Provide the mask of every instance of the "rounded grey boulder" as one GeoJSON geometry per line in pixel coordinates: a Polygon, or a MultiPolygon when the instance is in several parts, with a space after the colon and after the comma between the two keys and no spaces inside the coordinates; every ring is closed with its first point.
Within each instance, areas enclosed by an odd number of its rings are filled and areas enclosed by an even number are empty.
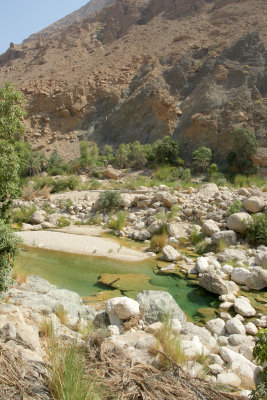
{"type": "Polygon", "coordinates": [[[136,296],[136,300],[145,311],[145,317],[146,321],[150,324],[161,321],[166,317],[172,319],[177,319],[182,322],[186,322],[186,317],[183,311],[168,292],[162,291],[156,291],[144,290],[136,296]]]}

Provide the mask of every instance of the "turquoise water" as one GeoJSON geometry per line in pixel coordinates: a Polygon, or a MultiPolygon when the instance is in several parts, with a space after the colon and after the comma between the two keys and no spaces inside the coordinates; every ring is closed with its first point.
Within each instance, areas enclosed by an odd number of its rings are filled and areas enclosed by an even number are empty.
{"type": "Polygon", "coordinates": [[[217,308],[218,302],[217,297],[199,287],[191,285],[189,281],[173,275],[158,275],[154,273],[153,269],[156,265],[155,261],[127,262],[101,257],[93,257],[53,251],[41,249],[30,249],[22,250],[21,254],[14,267],[15,272],[38,275],[60,288],[65,288],[77,292],[81,296],[89,296],[104,290],[110,290],[111,288],[98,283],[98,279],[100,275],[105,273],[112,274],[141,274],[149,277],[149,283],[145,283],[142,287],[142,281],[136,280],[135,292],[139,292],[145,289],[156,290],[160,288],[169,292],[188,316],[193,320],[196,315],[197,309],[201,307],[213,307],[217,308]]]}

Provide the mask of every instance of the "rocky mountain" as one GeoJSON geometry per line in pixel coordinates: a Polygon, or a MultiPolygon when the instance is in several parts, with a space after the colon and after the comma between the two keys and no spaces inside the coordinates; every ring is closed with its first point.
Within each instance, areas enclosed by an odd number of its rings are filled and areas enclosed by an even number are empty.
{"type": "Polygon", "coordinates": [[[71,25],[76,22],[80,22],[85,18],[96,13],[114,2],[116,0],[91,0],[79,9],[61,19],[44,29],[39,32],[32,35],[24,41],[26,42],[30,40],[35,40],[48,35],[53,32],[71,25]]]}
{"type": "MultiPolygon", "coordinates": [[[[81,8],[74,16],[71,24],[62,25],[44,36],[38,35],[20,45],[12,45],[0,58],[0,85],[9,80],[24,93],[28,113],[26,138],[37,149],[50,152],[55,148],[68,159],[75,158],[79,153],[79,140],[83,138],[95,140],[100,144],[109,143],[114,145],[135,140],[145,143],[153,141],[166,135],[172,135],[178,140],[184,157],[188,157],[195,148],[204,145],[212,147],[218,162],[223,162],[227,153],[232,148],[231,133],[233,128],[241,126],[250,127],[255,130],[261,149],[260,163],[263,167],[266,163],[267,131],[267,5],[265,0],[174,0],[117,0],[93,15],[82,18],[81,8]]],[[[91,2],[84,7],[91,6],[96,3],[91,2]]]]}

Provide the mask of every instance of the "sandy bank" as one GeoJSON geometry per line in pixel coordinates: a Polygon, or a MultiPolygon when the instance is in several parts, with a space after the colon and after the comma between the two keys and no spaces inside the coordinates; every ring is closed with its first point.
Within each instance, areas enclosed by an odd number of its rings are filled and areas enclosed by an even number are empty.
{"type": "Polygon", "coordinates": [[[69,233],[46,231],[27,231],[25,232],[17,232],[16,234],[22,239],[24,244],[28,246],[60,251],[85,255],[106,257],[128,261],[140,261],[149,257],[140,251],[135,250],[121,246],[114,240],[95,236],[73,234],[69,233]]]}

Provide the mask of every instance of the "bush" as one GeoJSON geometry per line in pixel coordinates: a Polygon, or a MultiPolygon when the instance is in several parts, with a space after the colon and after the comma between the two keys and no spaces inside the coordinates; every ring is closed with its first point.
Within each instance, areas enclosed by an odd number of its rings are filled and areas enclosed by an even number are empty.
{"type": "Polygon", "coordinates": [[[201,232],[200,232],[195,225],[190,234],[190,242],[194,245],[195,245],[201,242],[205,239],[205,234],[201,232]]]}
{"type": "Polygon", "coordinates": [[[168,237],[169,236],[165,233],[161,233],[153,236],[150,243],[150,251],[157,253],[161,252],[164,247],[166,244],[168,237]]]}
{"type": "Polygon", "coordinates": [[[256,388],[252,392],[250,396],[249,396],[251,400],[265,400],[267,391],[267,329],[263,329],[258,332],[258,339],[255,346],[253,350],[253,355],[256,360],[263,368],[259,374],[256,381],[256,388]]]}
{"type": "Polygon", "coordinates": [[[67,218],[63,216],[61,216],[60,218],[59,216],[58,223],[59,228],[62,228],[70,225],[70,220],[67,218]]]}
{"type": "Polygon", "coordinates": [[[121,211],[117,213],[115,217],[113,215],[113,218],[112,216],[109,224],[109,228],[112,229],[119,231],[121,231],[122,228],[125,227],[127,218],[127,212],[125,211],[121,211]]]}
{"type": "Polygon", "coordinates": [[[25,223],[29,223],[32,215],[37,209],[35,205],[31,205],[33,206],[23,206],[20,208],[14,209],[12,213],[12,221],[15,223],[20,224],[25,223]]]}
{"type": "Polygon", "coordinates": [[[241,209],[243,205],[241,201],[240,200],[236,200],[228,209],[227,212],[227,216],[229,216],[235,213],[238,213],[241,209]]]}
{"type": "Polygon", "coordinates": [[[165,136],[161,141],[156,142],[155,154],[155,158],[158,164],[174,164],[178,163],[179,151],[179,147],[177,142],[169,136],[165,136]]]}
{"type": "Polygon", "coordinates": [[[14,262],[15,257],[18,255],[18,245],[20,241],[14,234],[11,227],[7,224],[4,221],[0,220],[0,294],[5,291],[6,291],[10,282],[10,273],[12,269],[14,262]]]}
{"type": "Polygon", "coordinates": [[[248,175],[255,172],[255,167],[250,157],[257,151],[258,145],[254,131],[248,128],[241,128],[233,131],[234,143],[234,151],[230,152],[227,157],[227,162],[229,166],[233,171],[248,175]]]}
{"type": "Polygon", "coordinates": [[[252,215],[252,222],[248,223],[247,226],[246,239],[250,242],[257,245],[264,244],[262,245],[267,245],[267,211],[263,212],[265,213],[261,213],[252,215]]]}
{"type": "Polygon", "coordinates": [[[78,188],[80,182],[78,177],[76,176],[70,176],[62,179],[58,179],[53,181],[51,193],[63,192],[69,190],[74,190],[78,188]]]}
{"type": "Polygon", "coordinates": [[[123,201],[120,193],[115,191],[105,191],[100,194],[100,195],[98,199],[98,207],[100,211],[110,212],[114,210],[116,210],[122,207],[123,201]]]}
{"type": "Polygon", "coordinates": [[[192,157],[194,167],[196,171],[201,172],[206,172],[208,169],[211,161],[212,155],[212,150],[206,147],[201,147],[193,152],[192,157]]]}

